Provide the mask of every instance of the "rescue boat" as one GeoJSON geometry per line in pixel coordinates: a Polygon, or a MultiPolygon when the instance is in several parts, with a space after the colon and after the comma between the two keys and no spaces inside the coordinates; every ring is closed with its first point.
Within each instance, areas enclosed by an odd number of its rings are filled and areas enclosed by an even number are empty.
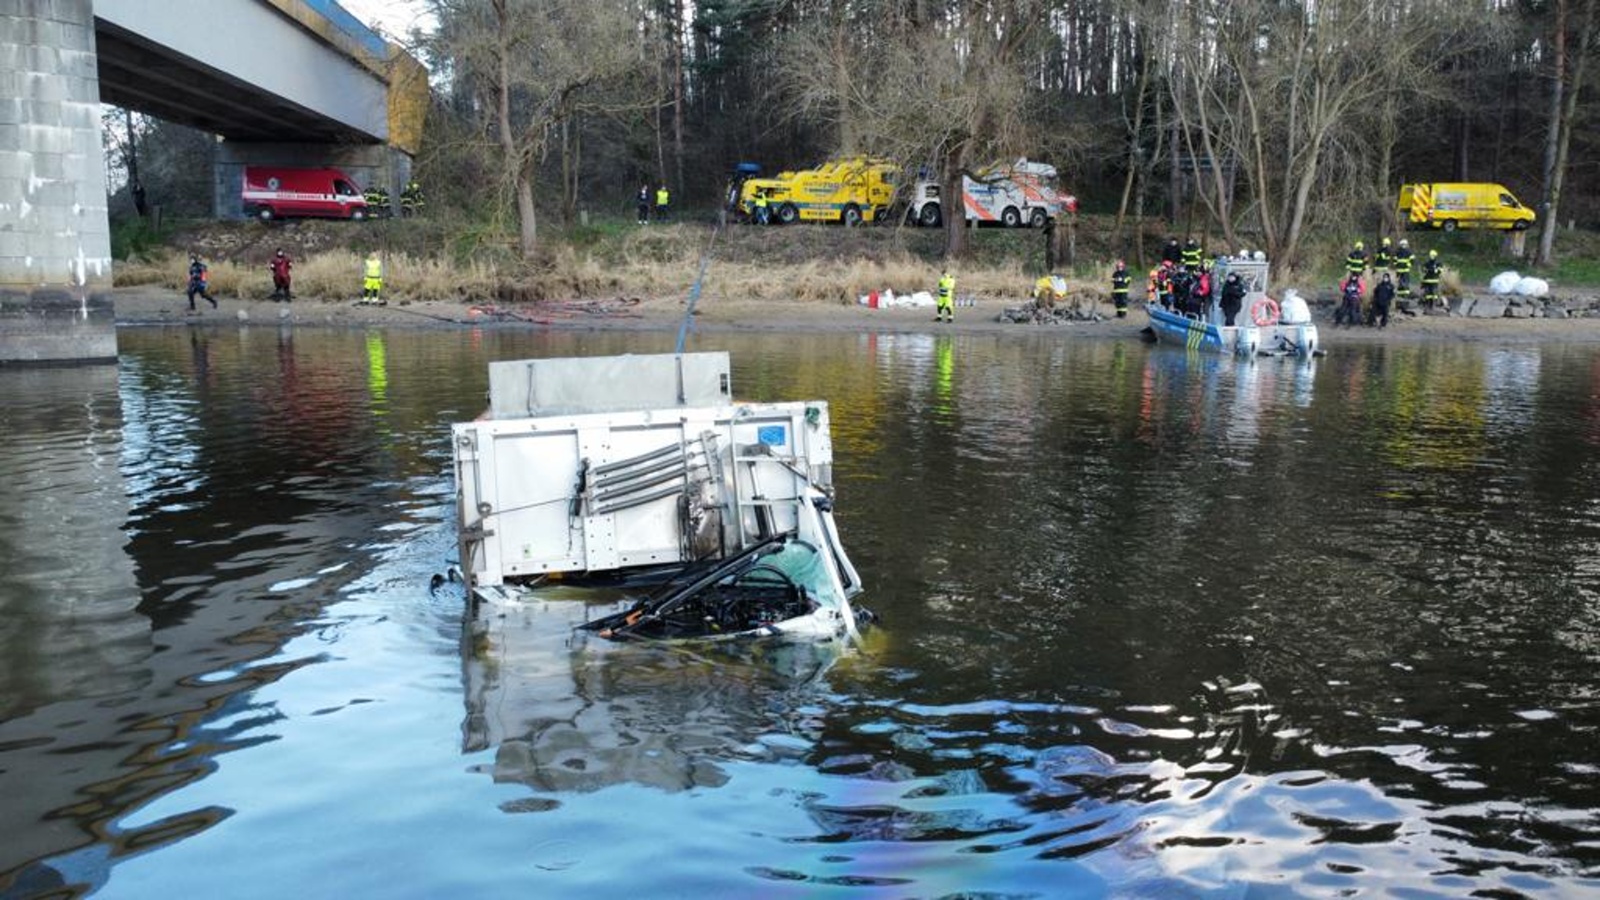
{"type": "Polygon", "coordinates": [[[1200,314],[1185,313],[1167,309],[1153,301],[1146,305],[1150,333],[1157,342],[1177,345],[1193,350],[1253,357],[1260,355],[1309,357],[1322,354],[1317,326],[1312,322],[1309,306],[1293,290],[1286,292],[1282,301],[1273,298],[1268,291],[1268,262],[1262,259],[1224,258],[1216,262],[1212,271],[1214,297],[1200,314]],[[1227,325],[1219,303],[1220,287],[1230,273],[1237,274],[1246,287],[1244,301],[1233,325],[1227,325]]]}

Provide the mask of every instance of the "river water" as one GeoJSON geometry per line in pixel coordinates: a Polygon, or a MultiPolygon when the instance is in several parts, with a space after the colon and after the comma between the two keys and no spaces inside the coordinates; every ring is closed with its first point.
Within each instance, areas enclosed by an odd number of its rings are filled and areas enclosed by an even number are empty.
{"type": "Polygon", "coordinates": [[[460,587],[429,584],[455,560],[448,426],[481,411],[490,359],[670,351],[670,334],[294,330],[125,329],[120,367],[0,372],[0,897],[965,897],[1594,894],[1600,875],[1600,349],[1590,346],[1336,345],[1323,360],[1238,363],[1113,340],[1062,340],[1043,331],[998,335],[697,335],[691,348],[731,351],[736,395],[749,400],[826,399],[832,406],[839,527],[882,622],[858,649],[777,648],[741,654],[599,645],[569,636],[584,603],[561,599],[489,641],[463,623],[460,587]]]}

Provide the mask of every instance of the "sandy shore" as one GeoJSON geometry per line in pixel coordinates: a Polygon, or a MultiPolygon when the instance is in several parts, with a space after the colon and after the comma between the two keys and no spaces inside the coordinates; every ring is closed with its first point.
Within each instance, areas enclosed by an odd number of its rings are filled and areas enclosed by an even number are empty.
{"type": "MultiPolygon", "coordinates": [[[[686,305],[682,298],[572,302],[510,307],[491,304],[392,301],[386,306],[364,306],[348,300],[297,297],[291,304],[220,297],[215,311],[201,300],[201,310],[190,314],[184,294],[158,288],[139,287],[114,290],[115,318],[120,327],[192,325],[283,325],[335,327],[510,327],[573,330],[673,330],[680,326],[686,305]]],[[[1001,310],[1025,301],[978,299],[974,307],[959,307],[954,325],[933,323],[931,309],[869,309],[863,306],[809,302],[735,301],[704,299],[697,305],[694,326],[697,331],[864,332],[894,333],[939,332],[1029,334],[1057,334],[1087,339],[1127,339],[1146,327],[1146,316],[1137,308],[1124,320],[1115,319],[1106,305],[1103,320],[1044,325],[1018,324],[996,321],[1001,310]]],[[[1334,328],[1323,309],[1317,312],[1324,346],[1433,340],[1504,343],[1535,342],[1600,342],[1600,319],[1480,319],[1440,316],[1396,317],[1388,328],[1334,328]]]]}

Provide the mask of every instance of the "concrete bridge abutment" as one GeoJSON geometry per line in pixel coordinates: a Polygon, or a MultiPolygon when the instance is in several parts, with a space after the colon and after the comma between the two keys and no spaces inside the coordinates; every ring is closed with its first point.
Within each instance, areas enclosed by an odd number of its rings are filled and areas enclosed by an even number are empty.
{"type": "Polygon", "coordinates": [[[109,294],[112,274],[106,184],[100,132],[100,103],[92,0],[0,0],[0,365],[114,361],[117,354],[114,314],[109,294]]]}

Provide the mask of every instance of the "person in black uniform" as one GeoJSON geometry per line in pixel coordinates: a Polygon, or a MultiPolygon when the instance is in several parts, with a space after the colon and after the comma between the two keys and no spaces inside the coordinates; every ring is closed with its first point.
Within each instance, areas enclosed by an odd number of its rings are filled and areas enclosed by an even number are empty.
{"type": "Polygon", "coordinates": [[[1225,326],[1234,326],[1237,314],[1241,311],[1245,294],[1245,286],[1237,273],[1233,272],[1228,274],[1222,286],[1220,296],[1220,304],[1225,326]]]}
{"type": "Polygon", "coordinates": [[[1125,318],[1127,314],[1129,292],[1131,280],[1131,276],[1126,267],[1124,260],[1118,259],[1111,276],[1112,286],[1112,300],[1117,318],[1125,318]]]}
{"type": "Polygon", "coordinates": [[[1385,271],[1381,275],[1380,280],[1374,289],[1372,306],[1368,313],[1367,325],[1383,328],[1388,324],[1390,308],[1395,292],[1395,287],[1389,272],[1385,271]]]}

